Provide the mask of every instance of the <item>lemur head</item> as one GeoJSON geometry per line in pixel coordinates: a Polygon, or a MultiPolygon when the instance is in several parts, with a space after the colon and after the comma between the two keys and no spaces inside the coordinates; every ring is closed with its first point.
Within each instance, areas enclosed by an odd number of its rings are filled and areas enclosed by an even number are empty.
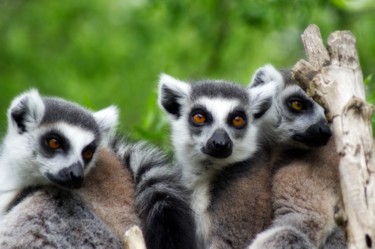
{"type": "Polygon", "coordinates": [[[254,121],[257,126],[261,127],[261,130],[270,143],[286,146],[301,148],[308,148],[321,146],[326,144],[329,140],[332,134],[324,113],[324,109],[310,98],[291,78],[290,71],[279,71],[269,64],[257,70],[251,81],[250,88],[252,99],[254,103],[253,109],[254,121]]]}
{"type": "Polygon", "coordinates": [[[162,109],[167,113],[170,120],[172,128],[172,138],[177,158],[186,162],[193,162],[203,163],[209,167],[221,166],[246,159],[255,150],[256,128],[251,126],[252,118],[250,111],[250,102],[248,90],[240,85],[222,81],[198,81],[191,84],[178,80],[165,74],[162,74],[159,81],[159,103],[162,109]]]}
{"type": "Polygon", "coordinates": [[[37,90],[31,90],[20,95],[13,100],[7,114],[8,118],[8,130],[2,146],[2,156],[10,165],[12,171],[23,174],[25,182],[29,181],[33,184],[43,184],[51,182],[66,188],[78,188],[82,186],[84,176],[94,164],[96,149],[103,140],[114,132],[117,124],[118,114],[117,108],[113,106],[94,113],[78,105],[59,98],[41,97],[37,90]]]}

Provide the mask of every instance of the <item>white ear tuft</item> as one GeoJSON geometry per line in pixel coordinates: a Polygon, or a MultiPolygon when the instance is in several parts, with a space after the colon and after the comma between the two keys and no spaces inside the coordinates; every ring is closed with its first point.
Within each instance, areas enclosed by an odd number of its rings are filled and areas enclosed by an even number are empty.
{"type": "Polygon", "coordinates": [[[28,131],[33,129],[39,125],[44,115],[45,109],[44,103],[42,98],[39,93],[37,89],[32,89],[28,91],[21,94],[14,98],[8,110],[8,121],[9,131],[15,131],[20,134],[28,131]]]}
{"type": "Polygon", "coordinates": [[[252,112],[255,118],[259,118],[271,107],[274,100],[275,95],[279,92],[284,83],[284,80],[282,74],[270,64],[268,64],[258,69],[252,78],[249,89],[249,91],[251,98],[252,108],[252,112]]]}
{"type": "Polygon", "coordinates": [[[270,64],[267,64],[257,70],[251,80],[250,85],[251,88],[257,87],[261,87],[261,86],[270,84],[271,83],[279,85],[283,84],[284,82],[282,74],[270,64]]]}
{"type": "Polygon", "coordinates": [[[117,107],[113,105],[106,108],[96,112],[93,115],[99,127],[101,134],[102,140],[104,144],[108,142],[112,137],[115,134],[118,123],[119,115],[119,111],[117,107]]]}
{"type": "Polygon", "coordinates": [[[159,78],[158,97],[158,102],[161,108],[165,110],[171,117],[175,118],[179,118],[181,115],[181,106],[188,97],[190,93],[191,86],[187,83],[174,78],[172,76],[162,73],[159,78]]]}

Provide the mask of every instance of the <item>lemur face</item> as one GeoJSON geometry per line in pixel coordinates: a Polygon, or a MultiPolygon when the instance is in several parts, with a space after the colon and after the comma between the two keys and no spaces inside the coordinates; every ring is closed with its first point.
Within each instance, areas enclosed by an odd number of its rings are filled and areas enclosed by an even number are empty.
{"type": "Polygon", "coordinates": [[[255,123],[263,128],[265,136],[271,141],[286,146],[305,148],[323,146],[328,142],[332,134],[324,113],[324,109],[310,98],[300,87],[291,80],[286,71],[283,75],[269,64],[257,71],[253,78],[250,88],[255,104],[259,106],[254,114],[256,118],[255,123]]]}
{"type": "Polygon", "coordinates": [[[249,95],[246,89],[238,85],[220,81],[201,81],[190,84],[180,81],[166,75],[162,75],[159,84],[159,102],[170,118],[172,127],[172,137],[177,156],[183,157],[184,159],[197,160],[201,162],[213,163],[217,164],[221,162],[229,163],[244,160],[249,153],[250,144],[255,141],[256,128],[251,126],[252,118],[250,111],[250,102],[249,95]]]}
{"type": "Polygon", "coordinates": [[[13,154],[7,156],[13,156],[18,165],[22,165],[20,174],[27,174],[26,178],[33,180],[35,184],[42,184],[50,182],[69,189],[82,187],[84,176],[90,169],[94,165],[96,150],[103,138],[109,135],[113,132],[117,123],[118,116],[116,107],[110,107],[98,112],[94,113],[75,104],[58,98],[41,98],[37,91],[33,90],[21,95],[14,100],[8,112],[8,119],[9,127],[6,139],[5,144],[13,154]]]}

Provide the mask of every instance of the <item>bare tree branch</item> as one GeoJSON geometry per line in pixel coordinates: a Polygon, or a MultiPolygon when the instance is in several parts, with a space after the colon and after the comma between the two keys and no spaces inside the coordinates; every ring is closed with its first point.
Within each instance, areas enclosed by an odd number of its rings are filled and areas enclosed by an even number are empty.
{"type": "Polygon", "coordinates": [[[337,150],[340,156],[340,178],[345,214],[347,221],[348,248],[372,248],[375,237],[375,170],[374,147],[372,135],[371,118],[373,107],[366,102],[363,78],[355,45],[355,38],[350,31],[336,31],[329,36],[327,50],[323,44],[319,29],[316,25],[310,25],[302,35],[303,42],[308,61],[301,60],[292,69],[295,79],[300,82],[310,95],[325,108],[332,124],[337,150]]]}

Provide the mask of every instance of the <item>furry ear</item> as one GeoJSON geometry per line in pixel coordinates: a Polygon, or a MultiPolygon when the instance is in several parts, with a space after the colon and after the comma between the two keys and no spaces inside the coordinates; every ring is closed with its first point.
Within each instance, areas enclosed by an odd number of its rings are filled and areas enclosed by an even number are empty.
{"type": "Polygon", "coordinates": [[[106,108],[93,113],[94,118],[96,121],[99,127],[101,134],[102,140],[105,141],[115,134],[118,123],[119,116],[119,112],[117,107],[112,105],[106,108]]]}
{"type": "Polygon", "coordinates": [[[36,89],[32,89],[14,98],[8,110],[8,125],[10,130],[13,130],[20,134],[28,131],[38,126],[42,120],[45,111],[45,107],[42,98],[39,93],[36,89]]]}
{"type": "Polygon", "coordinates": [[[259,118],[264,115],[271,106],[272,106],[272,102],[274,97],[280,90],[284,82],[282,74],[276,69],[271,65],[269,64],[262,67],[257,70],[252,78],[249,88],[251,99],[252,108],[252,113],[255,119],[259,118]]]}
{"type": "Polygon", "coordinates": [[[161,108],[165,110],[169,115],[177,119],[181,116],[181,106],[188,97],[190,92],[191,86],[187,83],[176,79],[166,74],[161,74],[159,79],[158,96],[158,102],[161,108]]]}
{"type": "Polygon", "coordinates": [[[251,80],[250,84],[250,88],[259,87],[272,83],[283,83],[283,77],[281,73],[270,64],[267,64],[257,70],[251,80]]]}

